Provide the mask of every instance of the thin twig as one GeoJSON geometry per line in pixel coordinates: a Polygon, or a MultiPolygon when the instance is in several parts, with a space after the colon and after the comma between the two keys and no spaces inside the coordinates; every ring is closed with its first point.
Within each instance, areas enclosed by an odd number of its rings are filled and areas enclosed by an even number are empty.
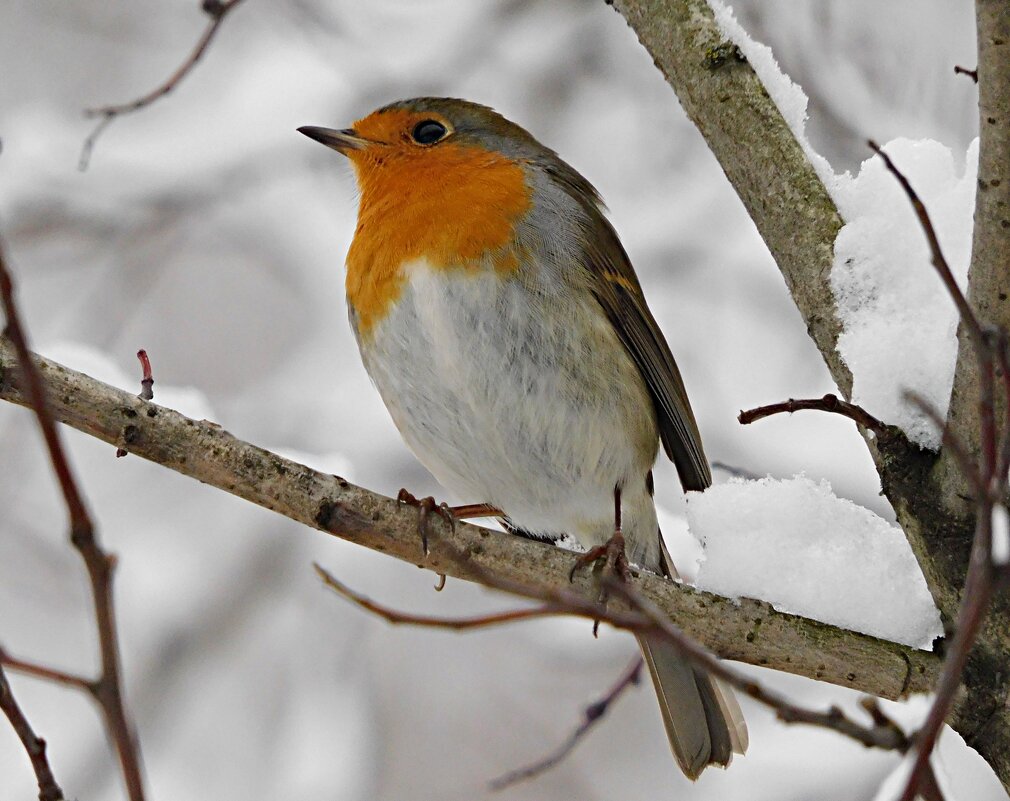
{"type": "Polygon", "coordinates": [[[801,707],[726,664],[678,628],[652,601],[636,591],[631,585],[611,579],[605,579],[606,585],[611,592],[624,598],[648,623],[651,632],[662,636],[678,648],[681,654],[694,665],[762,704],[773,709],[780,720],[787,723],[799,723],[836,731],[866,746],[903,752],[910,746],[907,737],[894,725],[880,725],[866,726],[849,717],[838,706],[833,706],[826,712],[820,712],[801,707]]]}
{"type": "Polygon", "coordinates": [[[154,399],[153,386],[154,382],[151,364],[147,353],[145,349],[140,349],[137,353],[137,357],[141,364],[142,369],[141,392],[138,394],[141,399],[149,401],[154,399]]]}
{"type": "MultiPolygon", "coordinates": [[[[913,801],[926,775],[931,754],[957,694],[967,660],[989,606],[995,587],[991,561],[991,550],[981,554],[980,543],[988,538],[991,542],[991,507],[989,516],[979,515],[978,529],[989,529],[987,536],[976,533],[965,588],[965,596],[958,614],[953,641],[947,653],[935,698],[925,721],[915,738],[915,755],[910,775],[899,801],[913,801]]],[[[987,499],[984,504],[991,506],[987,499]]]]}
{"type": "MultiPolygon", "coordinates": [[[[802,723],[836,731],[869,746],[891,750],[907,750],[907,741],[890,726],[863,726],[835,706],[825,713],[800,707],[729,666],[674,625],[654,603],[623,581],[606,580],[604,586],[611,594],[624,598],[631,607],[631,611],[620,610],[588,599],[573,591],[554,587],[537,587],[504,579],[472,563],[467,556],[443,542],[441,546],[452,552],[453,561],[466,561],[480,583],[509,593],[538,598],[551,610],[542,614],[568,614],[608,623],[616,628],[666,639],[678,648],[681,654],[693,664],[774,710],[780,719],[788,723],[802,723]]],[[[395,622],[435,628],[478,628],[483,625],[520,619],[510,612],[480,618],[476,623],[449,619],[422,617],[388,609],[369,601],[367,605],[359,602],[359,596],[340,585],[340,594],[367,610],[395,622]]],[[[325,581],[327,574],[317,566],[325,581]]]]}
{"type": "Polygon", "coordinates": [[[979,414],[981,465],[974,465],[965,447],[931,408],[913,396],[922,410],[941,426],[944,438],[966,478],[975,488],[976,524],[961,604],[958,612],[953,640],[947,652],[934,701],[923,725],[916,734],[913,765],[899,801],[913,801],[916,796],[924,793],[935,799],[940,791],[930,767],[929,760],[961,684],[962,675],[995,591],[996,573],[992,558],[992,523],[995,492],[1006,484],[1001,474],[1002,454],[1010,444],[998,445],[995,412],[995,358],[1005,367],[1007,361],[1005,351],[1006,334],[982,325],[956,281],[942,251],[928,211],[908,180],[872,139],[868,144],[884,161],[887,168],[903,188],[921,224],[929,245],[932,263],[952,297],[962,323],[968,330],[979,367],[979,414]]]}
{"type": "Polygon", "coordinates": [[[17,352],[22,382],[27,390],[67,507],[70,525],[70,539],[84,561],[89,577],[98,632],[101,660],[100,678],[94,683],[93,695],[103,712],[107,731],[116,748],[128,795],[131,801],[142,801],[144,797],[140,750],[124,706],[112,589],[112,576],[115,560],[102,549],[97,539],[95,529],[69,464],[48,405],[41,375],[32,358],[16,304],[12,280],[0,244],[0,291],[6,322],[6,332],[17,352]]]}
{"type": "Polygon", "coordinates": [[[0,648],[0,666],[5,666],[16,672],[39,679],[81,690],[93,696],[95,692],[95,682],[82,676],[13,657],[8,654],[4,649],[0,648]]]}
{"type": "Polygon", "coordinates": [[[202,9],[211,19],[190,54],[176,70],[162,83],[146,94],[126,103],[85,109],[85,115],[92,118],[101,117],[100,121],[84,141],[79,161],[79,169],[83,171],[87,169],[96,141],[116,117],[134,112],[147,106],[173,91],[202,58],[225,18],[243,0],[203,0],[202,9]]]}
{"type": "Polygon", "coordinates": [[[512,771],[490,782],[490,788],[495,791],[500,791],[520,782],[534,778],[557,765],[566,758],[597,723],[601,721],[610,708],[628,688],[639,684],[644,663],[642,657],[636,657],[630,666],[604,696],[587,707],[584,712],[584,719],[561,746],[543,759],[526,767],[512,771]]]}
{"type": "MultiPolygon", "coordinates": [[[[153,386],[154,382],[151,364],[147,353],[145,349],[140,349],[137,353],[137,357],[140,362],[142,370],[141,391],[138,395],[142,400],[149,401],[154,399],[153,386]]],[[[125,448],[119,447],[116,451],[116,457],[121,458],[127,456],[128,452],[125,448]]]]}
{"type": "Polygon", "coordinates": [[[859,425],[879,435],[885,433],[886,425],[859,406],[842,400],[831,392],[818,399],[790,399],[784,402],[763,406],[740,412],[737,419],[741,424],[746,425],[779,413],[792,413],[802,410],[817,410],[841,415],[854,421],[859,425]]]}
{"type": "Polygon", "coordinates": [[[868,146],[882,158],[887,169],[899,182],[914,210],[927,239],[931,255],[931,260],[953,300],[963,323],[968,329],[978,349],[984,350],[985,346],[982,326],[957,282],[943,253],[934,227],[925,206],[908,180],[876,142],[868,139],[868,146]]]}
{"type": "Polygon", "coordinates": [[[954,73],[957,74],[964,75],[971,78],[975,84],[978,84],[978,70],[965,68],[959,65],[954,65],[954,73]]]}
{"type": "Polygon", "coordinates": [[[948,426],[943,418],[933,405],[923,397],[914,391],[905,391],[904,398],[912,404],[934,424],[941,433],[941,441],[944,447],[949,449],[955,460],[974,491],[976,498],[986,493],[986,487],[976,465],[968,453],[966,446],[948,426]]]}
{"type": "Polygon", "coordinates": [[[1,664],[0,666],[0,707],[8,719],[22,743],[34,770],[39,791],[38,797],[40,801],[64,801],[64,795],[55,778],[46,756],[46,742],[37,736],[16,701],[1,664]]]}
{"type": "Polygon", "coordinates": [[[314,562],[316,572],[327,586],[339,595],[361,608],[378,616],[392,624],[402,624],[454,630],[469,630],[540,618],[567,614],[566,610],[549,605],[535,608],[514,610],[468,618],[445,618],[412,614],[395,610],[377,603],[349,588],[318,564],[314,562]]]}

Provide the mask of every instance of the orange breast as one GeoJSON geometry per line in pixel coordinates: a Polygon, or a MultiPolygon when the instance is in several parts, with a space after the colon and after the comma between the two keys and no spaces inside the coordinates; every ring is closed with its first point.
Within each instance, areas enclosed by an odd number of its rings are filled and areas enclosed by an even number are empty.
{"type": "Polygon", "coordinates": [[[422,149],[405,142],[366,148],[349,154],[357,172],[361,195],[357,228],[347,259],[346,295],[358,315],[359,335],[364,336],[386,313],[402,292],[405,278],[401,269],[405,263],[425,258],[434,268],[475,270],[489,264],[497,270],[512,271],[520,265],[513,245],[515,221],[530,208],[530,194],[521,165],[506,157],[477,147],[448,142],[422,149]]]}

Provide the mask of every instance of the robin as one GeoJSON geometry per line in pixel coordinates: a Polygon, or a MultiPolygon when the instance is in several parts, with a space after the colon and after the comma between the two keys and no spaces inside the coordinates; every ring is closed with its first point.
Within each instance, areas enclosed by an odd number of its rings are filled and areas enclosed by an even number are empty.
{"type": "MultiPolygon", "coordinates": [[[[417,457],[446,488],[479,502],[459,512],[499,514],[508,529],[547,540],[570,534],[597,556],[606,550],[661,575],[677,575],[659,532],[651,471],[661,444],[676,466],[684,491],[702,491],[711,484],[710,470],[680,373],[665,339],[647,305],[639,281],[592,184],[529,133],[487,107],[454,98],[417,98],[388,104],[343,130],[307,126],[298,131],[350,158],[361,194],[357,226],[347,257],[346,289],[350,320],[364,363],[401,435],[417,457]]],[[[639,640],[652,677],[672,750],[684,774],[695,780],[709,763],[725,766],[747,747],[747,729],[731,692],[687,663],[670,643],[646,637],[639,640]]]]}

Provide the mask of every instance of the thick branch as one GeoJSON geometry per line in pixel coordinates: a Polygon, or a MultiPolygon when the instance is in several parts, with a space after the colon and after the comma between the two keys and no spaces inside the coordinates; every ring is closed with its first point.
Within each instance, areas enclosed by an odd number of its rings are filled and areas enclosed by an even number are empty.
{"type": "MultiPolygon", "coordinates": [[[[536,588],[566,586],[573,555],[550,545],[460,523],[454,532],[437,516],[432,519],[431,554],[423,558],[418,538],[415,509],[241,441],[213,423],[196,421],[42,358],[37,359],[57,419],[83,432],[315,528],[443,574],[465,580],[475,580],[488,571],[511,582],[536,588]]],[[[930,689],[938,674],[939,660],[935,655],[773,610],[768,603],[747,599],[736,601],[701,592],[645,572],[633,578],[633,586],[689,634],[722,657],[787,671],[889,698],[930,689]]],[[[16,359],[10,344],[0,338],[0,398],[25,406],[26,400],[18,386],[16,359]]],[[[579,575],[573,587],[594,598],[591,577],[579,575]]]]}
{"type": "Polygon", "coordinates": [[[834,242],[842,223],[836,207],[774,102],[749,64],[739,59],[717,60],[710,57],[725,41],[706,0],[614,0],[613,6],[624,16],[676,93],[688,116],[697,126],[750,215],[783,274],[791,294],[839,389],[847,399],[851,391],[851,374],[835,350],[840,327],[829,282],[834,242]]]}
{"type": "MultiPolygon", "coordinates": [[[[968,299],[982,322],[1010,330],[1010,17],[1004,0],[976,0],[977,25],[980,152],[971,259],[968,280],[968,299]]],[[[947,418],[954,435],[968,445],[969,452],[976,457],[980,454],[978,404],[980,373],[969,328],[962,324],[959,330],[959,346],[955,378],[947,418]]],[[[952,512],[965,516],[969,506],[963,499],[971,493],[949,454],[943,454],[938,467],[938,475],[945,491],[943,501],[952,512]]]]}

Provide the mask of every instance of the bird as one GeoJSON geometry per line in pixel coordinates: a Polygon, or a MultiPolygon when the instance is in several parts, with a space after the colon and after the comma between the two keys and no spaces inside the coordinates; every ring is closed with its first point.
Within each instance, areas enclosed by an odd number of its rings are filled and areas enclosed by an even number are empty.
{"type": "MultiPolygon", "coordinates": [[[[618,547],[617,559],[675,579],[677,572],[662,540],[655,507],[652,470],[661,446],[675,465],[684,491],[704,491],[712,478],[682,377],[598,192],[589,181],[526,130],[485,105],[454,98],[422,97],[391,102],[343,129],[304,125],[297,131],[348,157],[360,192],[357,223],[346,259],[346,294],[349,318],[365,367],[407,446],[445,488],[475,503],[460,510],[493,512],[510,531],[545,540],[573,537],[594,557],[618,547]]],[[[655,688],[670,747],[683,773],[694,781],[708,765],[725,766],[748,746],[747,728],[731,690],[687,662],[674,645],[654,635],[638,639],[655,688]]]]}

